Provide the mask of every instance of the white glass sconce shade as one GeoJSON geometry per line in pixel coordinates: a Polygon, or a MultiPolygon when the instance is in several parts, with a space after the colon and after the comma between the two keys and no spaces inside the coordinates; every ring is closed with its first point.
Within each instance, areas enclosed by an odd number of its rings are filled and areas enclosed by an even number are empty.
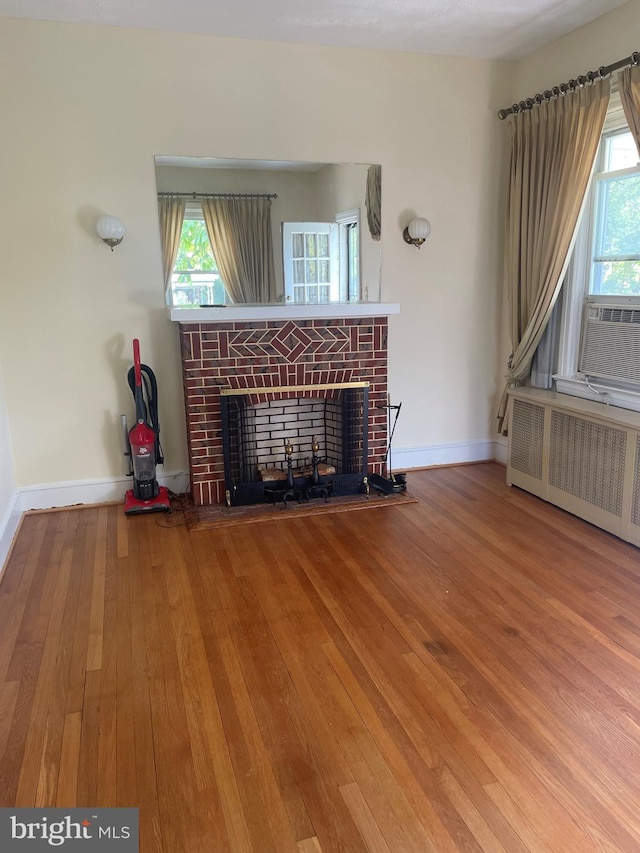
{"type": "Polygon", "coordinates": [[[409,244],[414,245],[419,249],[431,233],[431,226],[428,220],[424,218],[415,217],[403,231],[403,239],[409,244]]]}
{"type": "Polygon", "coordinates": [[[117,217],[110,215],[104,215],[98,221],[96,225],[96,230],[100,238],[110,247],[112,251],[115,246],[120,244],[124,236],[125,230],[123,223],[117,217]]]}

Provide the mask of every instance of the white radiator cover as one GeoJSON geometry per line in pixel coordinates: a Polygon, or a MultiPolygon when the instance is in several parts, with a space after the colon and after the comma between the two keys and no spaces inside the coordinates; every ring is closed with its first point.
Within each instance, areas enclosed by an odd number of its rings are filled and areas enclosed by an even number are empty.
{"type": "Polygon", "coordinates": [[[509,391],[510,421],[507,472],[507,483],[524,489],[636,545],[640,545],[640,413],[549,391],[518,387],[509,391]]]}

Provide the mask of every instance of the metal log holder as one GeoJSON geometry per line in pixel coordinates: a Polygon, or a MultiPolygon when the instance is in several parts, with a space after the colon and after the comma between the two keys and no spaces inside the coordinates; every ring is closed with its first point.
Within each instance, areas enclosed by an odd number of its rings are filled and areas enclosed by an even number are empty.
{"type": "Polygon", "coordinates": [[[303,497],[303,491],[296,487],[293,474],[292,463],[292,457],[294,449],[290,441],[288,439],[285,444],[285,457],[287,465],[287,479],[285,485],[277,485],[265,488],[264,493],[265,499],[270,499],[274,505],[280,500],[286,508],[288,500],[296,500],[301,504],[303,497]]]}
{"type": "Polygon", "coordinates": [[[323,497],[326,504],[333,490],[333,483],[329,480],[325,480],[319,475],[318,466],[323,460],[318,456],[319,444],[315,435],[312,439],[312,471],[311,476],[305,479],[301,485],[296,483],[293,473],[292,458],[294,448],[288,439],[285,445],[285,455],[287,466],[287,479],[285,484],[265,487],[264,492],[265,500],[270,500],[274,505],[278,502],[282,502],[285,508],[291,499],[300,503],[311,500],[317,497],[323,497]]]}
{"type": "Polygon", "coordinates": [[[305,498],[307,501],[316,497],[323,497],[326,504],[333,490],[333,485],[332,481],[322,481],[318,471],[318,465],[322,460],[318,457],[319,445],[316,436],[312,436],[312,465],[311,484],[305,488],[305,498]]]}

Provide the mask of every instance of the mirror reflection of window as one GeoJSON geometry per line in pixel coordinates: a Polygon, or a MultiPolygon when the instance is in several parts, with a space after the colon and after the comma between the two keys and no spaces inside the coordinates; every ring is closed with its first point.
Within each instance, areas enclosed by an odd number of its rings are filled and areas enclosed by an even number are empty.
{"type": "Polygon", "coordinates": [[[179,246],[171,280],[172,305],[179,307],[209,305],[224,305],[230,302],[213,253],[203,216],[201,204],[197,202],[188,202],[186,207],[179,246]]]}
{"type": "Polygon", "coordinates": [[[338,226],[339,243],[340,302],[357,301],[361,299],[360,276],[360,209],[353,209],[338,213],[335,218],[338,226]]]}

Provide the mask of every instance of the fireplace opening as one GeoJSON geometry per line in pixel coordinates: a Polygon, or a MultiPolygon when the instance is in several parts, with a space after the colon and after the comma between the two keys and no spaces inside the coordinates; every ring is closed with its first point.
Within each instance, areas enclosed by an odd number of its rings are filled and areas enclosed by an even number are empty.
{"type": "Polygon", "coordinates": [[[327,492],[334,497],[360,493],[367,472],[369,387],[366,382],[321,386],[297,386],[266,390],[223,390],[221,398],[222,432],[227,503],[235,505],[260,503],[277,492],[280,483],[285,490],[288,476],[288,461],[290,457],[296,492],[306,496],[313,477],[328,486],[327,492]]]}

